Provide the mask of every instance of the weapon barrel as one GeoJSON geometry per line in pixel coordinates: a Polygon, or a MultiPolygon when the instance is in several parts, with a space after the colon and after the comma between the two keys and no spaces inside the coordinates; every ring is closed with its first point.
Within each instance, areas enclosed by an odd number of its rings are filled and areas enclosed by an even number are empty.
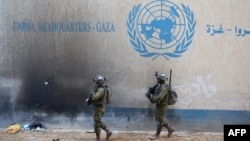
{"type": "Polygon", "coordinates": [[[172,69],[170,71],[169,81],[169,85],[171,89],[171,81],[172,69]]]}

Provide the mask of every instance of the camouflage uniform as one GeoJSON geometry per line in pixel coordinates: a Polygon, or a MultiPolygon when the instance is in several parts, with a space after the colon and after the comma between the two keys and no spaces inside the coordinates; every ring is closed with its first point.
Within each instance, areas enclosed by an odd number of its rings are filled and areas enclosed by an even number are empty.
{"type": "Polygon", "coordinates": [[[106,108],[106,98],[105,87],[107,86],[103,86],[99,87],[95,86],[94,89],[94,91],[92,93],[92,103],[94,106],[94,116],[93,114],[94,122],[95,122],[94,127],[96,134],[100,134],[101,132],[101,128],[104,129],[106,129],[107,128],[105,123],[101,121],[101,119],[103,116],[105,112],[106,108]]]}
{"type": "Polygon", "coordinates": [[[150,139],[155,139],[159,138],[161,131],[163,127],[166,127],[168,131],[168,136],[169,138],[174,131],[174,127],[173,129],[165,120],[165,114],[167,110],[168,106],[167,101],[168,100],[169,86],[165,83],[166,77],[166,75],[165,74],[156,72],[157,84],[152,88],[150,88],[146,95],[149,99],[151,102],[156,104],[155,108],[155,114],[156,126],[157,130],[154,136],[150,137],[150,139]]]}
{"type": "Polygon", "coordinates": [[[106,131],[106,140],[108,140],[112,134],[112,133],[107,127],[105,123],[101,120],[105,112],[106,108],[106,104],[107,104],[111,101],[109,100],[110,92],[110,87],[109,87],[105,84],[104,84],[106,81],[106,77],[104,77],[100,75],[99,75],[93,80],[96,84],[96,86],[94,87],[92,92],[90,98],[85,101],[89,104],[91,103],[94,107],[94,112],[93,116],[94,122],[94,129],[96,134],[96,138],[95,141],[99,141],[101,140],[100,136],[101,132],[101,128],[102,129],[106,131]]]}
{"type": "Polygon", "coordinates": [[[153,92],[153,94],[151,100],[152,103],[156,103],[155,113],[155,117],[157,129],[157,131],[161,131],[164,125],[166,124],[165,119],[165,114],[167,110],[168,106],[167,103],[168,89],[167,84],[158,84],[158,85],[153,92]]]}

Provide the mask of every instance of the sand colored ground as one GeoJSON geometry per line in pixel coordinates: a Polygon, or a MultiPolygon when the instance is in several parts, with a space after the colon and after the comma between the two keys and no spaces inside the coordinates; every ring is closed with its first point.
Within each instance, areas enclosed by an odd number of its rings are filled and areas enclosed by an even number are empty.
{"type": "MultiPolygon", "coordinates": [[[[0,141],[89,141],[95,138],[95,134],[93,133],[89,133],[88,131],[80,130],[49,130],[49,129],[42,131],[25,131],[23,130],[15,134],[11,135],[6,134],[4,129],[0,130],[0,141]]],[[[169,139],[167,136],[167,132],[163,131],[160,138],[156,141],[223,141],[223,133],[198,132],[188,131],[182,131],[174,132],[173,134],[169,139]]],[[[153,134],[155,132],[145,131],[113,131],[113,135],[111,136],[110,141],[145,141],[149,140],[149,136],[153,134]]],[[[106,135],[103,131],[101,136],[104,140],[105,136],[106,135]]]]}

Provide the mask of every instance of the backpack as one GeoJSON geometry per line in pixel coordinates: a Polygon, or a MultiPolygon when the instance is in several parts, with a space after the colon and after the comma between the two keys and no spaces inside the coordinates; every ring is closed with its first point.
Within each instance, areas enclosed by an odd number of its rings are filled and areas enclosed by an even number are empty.
{"type": "Polygon", "coordinates": [[[107,86],[106,86],[104,90],[106,97],[106,104],[110,104],[110,98],[112,94],[111,91],[111,87],[107,86]]]}
{"type": "Polygon", "coordinates": [[[178,103],[178,98],[177,94],[174,90],[170,89],[169,90],[167,104],[170,105],[174,105],[177,101],[178,103]]]}

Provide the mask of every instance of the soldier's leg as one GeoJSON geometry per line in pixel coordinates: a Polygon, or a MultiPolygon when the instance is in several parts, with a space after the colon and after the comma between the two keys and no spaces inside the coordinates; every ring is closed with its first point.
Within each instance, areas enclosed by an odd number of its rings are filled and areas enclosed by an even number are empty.
{"type": "Polygon", "coordinates": [[[112,131],[110,131],[108,127],[103,123],[102,129],[103,128],[105,130],[106,134],[106,140],[107,140],[111,137],[112,133],[112,131]]]}
{"type": "MultiPolygon", "coordinates": [[[[174,131],[175,129],[167,123],[166,124],[165,119],[164,119],[163,119],[163,123],[163,125],[166,129],[167,127],[168,133],[168,137],[170,137],[174,131]]],[[[164,118],[164,117],[167,110],[167,105],[166,107],[162,107],[162,111],[164,111],[164,116],[162,117],[164,118]]]]}
{"type": "MultiPolygon", "coordinates": [[[[100,127],[105,130],[106,134],[106,140],[107,140],[111,137],[112,133],[108,128],[106,124],[105,123],[101,121],[100,127]]],[[[103,113],[104,115],[104,112],[103,113]]],[[[102,116],[103,116],[103,115],[102,114],[102,116]]]]}
{"type": "Polygon", "coordinates": [[[156,127],[156,132],[153,137],[152,135],[150,138],[151,140],[158,139],[162,130],[163,126],[165,121],[164,120],[165,113],[161,106],[157,105],[156,106],[155,113],[156,127]]]}
{"type": "Polygon", "coordinates": [[[165,122],[164,127],[166,127],[168,131],[168,137],[170,137],[175,130],[174,127],[173,127],[167,123],[166,124],[165,122]]]}
{"type": "Polygon", "coordinates": [[[102,125],[101,118],[103,113],[99,109],[95,109],[94,114],[94,128],[96,135],[96,141],[100,141],[101,139],[100,140],[101,130],[101,123],[102,125]]]}
{"type": "Polygon", "coordinates": [[[160,105],[156,105],[156,109],[155,118],[156,122],[157,130],[161,131],[165,122],[165,116],[166,108],[168,107],[160,105]]]}

